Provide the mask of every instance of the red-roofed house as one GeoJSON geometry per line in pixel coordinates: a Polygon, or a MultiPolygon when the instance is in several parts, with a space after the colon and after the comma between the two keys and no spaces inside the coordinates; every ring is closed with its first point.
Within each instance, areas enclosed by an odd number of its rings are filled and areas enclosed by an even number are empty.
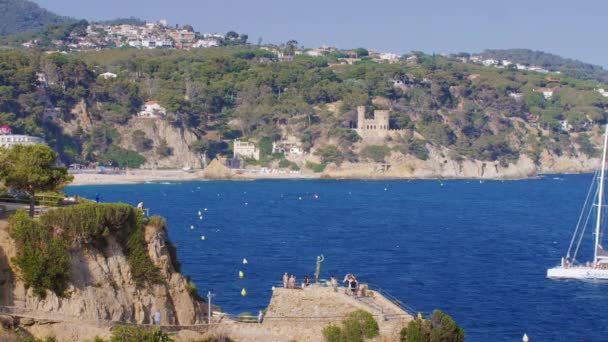
{"type": "Polygon", "coordinates": [[[5,124],[0,127],[0,134],[3,135],[11,134],[12,132],[9,126],[5,124]]]}
{"type": "Polygon", "coordinates": [[[147,101],[142,108],[142,109],[143,110],[138,113],[138,117],[153,118],[163,118],[166,114],[166,109],[158,104],[157,102],[152,100],[153,101],[147,101]]]}

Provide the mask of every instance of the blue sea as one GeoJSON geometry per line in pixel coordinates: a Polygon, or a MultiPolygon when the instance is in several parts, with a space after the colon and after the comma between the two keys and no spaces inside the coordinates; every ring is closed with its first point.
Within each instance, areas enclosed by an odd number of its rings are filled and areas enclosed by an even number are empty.
{"type": "MultiPolygon", "coordinates": [[[[293,273],[300,279],[306,275],[313,277],[317,255],[324,255],[321,278],[353,273],[364,283],[375,284],[422,313],[438,308],[451,315],[465,331],[467,341],[519,341],[526,332],[532,341],[608,341],[608,283],[550,280],[545,277],[546,269],[559,263],[567,248],[591,180],[591,175],[553,175],[535,179],[512,181],[479,181],[475,180],[417,181],[292,180],[176,182],[130,185],[70,186],[66,193],[93,198],[99,194],[103,202],[121,201],[135,205],[141,200],[152,215],[162,215],[167,219],[170,238],[177,246],[183,273],[193,280],[202,296],[209,291],[215,294],[213,301],[229,313],[254,312],[267,306],[273,286],[285,272],[293,273]],[[238,279],[238,271],[244,271],[245,279],[238,279]],[[242,287],[246,289],[247,296],[240,295],[242,287]]],[[[586,260],[591,254],[592,234],[588,232],[579,259],[586,260]]]]}

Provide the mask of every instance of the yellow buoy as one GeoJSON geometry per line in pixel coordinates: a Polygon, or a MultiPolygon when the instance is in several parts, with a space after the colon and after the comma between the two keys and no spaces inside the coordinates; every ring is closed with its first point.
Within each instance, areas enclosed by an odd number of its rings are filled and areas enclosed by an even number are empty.
{"type": "Polygon", "coordinates": [[[205,240],[205,236],[203,236],[205,235],[201,236],[201,240],[205,240]]]}
{"type": "Polygon", "coordinates": [[[241,296],[244,296],[242,297],[246,296],[247,292],[245,288],[244,287],[241,291],[241,296]]]}
{"type": "Polygon", "coordinates": [[[244,273],[243,271],[239,271],[238,275],[239,277],[239,279],[243,279],[244,277],[244,273]]]}

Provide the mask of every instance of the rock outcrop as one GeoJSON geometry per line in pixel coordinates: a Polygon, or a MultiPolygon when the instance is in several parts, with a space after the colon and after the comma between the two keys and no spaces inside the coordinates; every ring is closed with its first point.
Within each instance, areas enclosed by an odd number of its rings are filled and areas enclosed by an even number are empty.
{"type": "Polygon", "coordinates": [[[206,315],[206,306],[190,297],[188,281],[174,268],[165,234],[165,228],[148,225],[145,230],[145,241],[150,259],[159,270],[161,277],[161,282],[138,288],[131,276],[131,269],[120,245],[110,236],[106,238],[107,246],[101,251],[95,248],[82,248],[71,252],[71,282],[66,296],[60,297],[48,290],[44,299],[37,296],[15,275],[6,269],[18,269],[11,265],[11,259],[16,256],[15,246],[9,235],[6,220],[0,224],[0,269],[5,270],[3,280],[0,286],[0,306],[12,306],[33,314],[67,321],[94,322],[120,321],[128,323],[149,324],[155,312],[161,312],[161,324],[178,325],[185,325],[201,323],[206,315]]]}

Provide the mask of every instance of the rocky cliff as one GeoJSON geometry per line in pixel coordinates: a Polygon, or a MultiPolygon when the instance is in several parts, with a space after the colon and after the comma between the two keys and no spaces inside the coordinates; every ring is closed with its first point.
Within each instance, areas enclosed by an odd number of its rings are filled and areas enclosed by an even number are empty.
{"type": "MultiPolygon", "coordinates": [[[[13,261],[17,253],[16,245],[10,235],[7,221],[0,221],[0,267],[3,276],[0,286],[0,306],[15,307],[36,317],[61,320],[68,322],[94,323],[116,321],[128,323],[149,324],[155,312],[161,312],[161,324],[176,325],[187,325],[201,323],[206,315],[206,306],[192,298],[192,288],[187,279],[175,270],[164,226],[146,225],[144,239],[150,260],[158,268],[160,275],[160,282],[142,287],[138,287],[133,279],[130,265],[120,244],[111,236],[107,236],[105,248],[81,248],[70,251],[71,267],[71,278],[67,292],[63,297],[47,290],[45,299],[35,295],[32,288],[27,288],[13,261]]],[[[34,326],[33,331],[39,330],[41,336],[49,335],[49,328],[56,337],[62,333],[50,326],[47,330],[34,326]]],[[[85,329],[75,340],[90,338],[85,329]]],[[[67,340],[73,340],[74,336],[63,336],[67,340]]]]}

